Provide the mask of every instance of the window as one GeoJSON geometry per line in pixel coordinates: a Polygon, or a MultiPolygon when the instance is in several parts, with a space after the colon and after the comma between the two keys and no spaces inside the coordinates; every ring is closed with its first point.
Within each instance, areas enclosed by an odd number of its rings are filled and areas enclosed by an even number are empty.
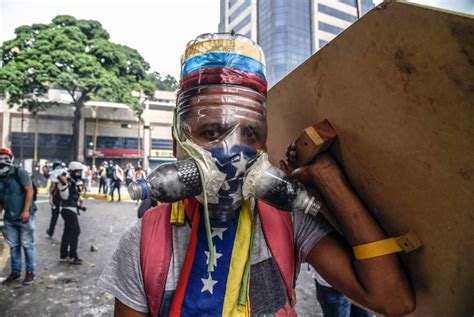
{"type": "Polygon", "coordinates": [[[325,14],[350,22],[352,22],[356,21],[356,17],[352,15],[338,10],[322,4],[318,4],[318,11],[325,14]]]}
{"type": "Polygon", "coordinates": [[[173,146],[173,141],[170,139],[152,139],[151,142],[151,148],[154,149],[172,150],[173,146]]]}
{"type": "Polygon", "coordinates": [[[239,0],[229,0],[228,6],[229,10],[232,6],[233,8],[233,5],[237,3],[239,0]]]}
{"type": "Polygon", "coordinates": [[[251,14],[249,14],[240,22],[233,28],[234,32],[237,33],[251,22],[251,14]]]}
{"type": "Polygon", "coordinates": [[[349,5],[353,7],[356,7],[356,0],[339,0],[337,1],[348,5],[349,5]]]}
{"type": "MultiPolygon", "coordinates": [[[[97,143],[96,148],[99,149],[138,149],[138,138],[119,137],[97,136],[97,143]]],[[[87,148],[93,148],[93,145],[91,146],[93,138],[92,136],[87,136],[87,148]]]]}
{"type": "MultiPolygon", "coordinates": [[[[54,134],[38,133],[38,157],[48,159],[55,159],[66,160],[70,159],[72,136],[63,134],[54,134]]],[[[21,133],[19,132],[12,132],[11,136],[12,140],[12,150],[18,158],[23,150],[23,157],[33,157],[34,149],[34,144],[35,134],[26,132],[21,133]]]]}
{"type": "Polygon", "coordinates": [[[228,20],[229,24],[234,20],[246,9],[250,6],[251,2],[251,0],[246,0],[230,15],[228,20]]]}
{"type": "Polygon", "coordinates": [[[150,103],[149,105],[149,109],[152,110],[171,111],[169,112],[174,111],[174,105],[166,106],[165,105],[153,104],[150,103]]]}
{"type": "Polygon", "coordinates": [[[327,43],[328,45],[328,41],[323,40],[319,40],[319,48],[321,48],[325,46],[327,43]]]}
{"type": "Polygon", "coordinates": [[[323,22],[318,22],[318,26],[319,30],[325,31],[333,34],[337,35],[343,31],[343,29],[323,22]]]}

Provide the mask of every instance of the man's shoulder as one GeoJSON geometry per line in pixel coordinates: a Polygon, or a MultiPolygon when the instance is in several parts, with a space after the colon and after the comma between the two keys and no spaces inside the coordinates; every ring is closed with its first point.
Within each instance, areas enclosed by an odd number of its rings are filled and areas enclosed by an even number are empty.
{"type": "Polygon", "coordinates": [[[28,172],[24,169],[20,167],[15,167],[17,175],[22,179],[30,179],[30,176],[28,172]]]}
{"type": "Polygon", "coordinates": [[[31,185],[31,179],[29,173],[21,167],[16,167],[16,166],[11,169],[11,170],[8,176],[9,178],[10,179],[20,183],[18,184],[22,186],[26,186],[31,185]]]}

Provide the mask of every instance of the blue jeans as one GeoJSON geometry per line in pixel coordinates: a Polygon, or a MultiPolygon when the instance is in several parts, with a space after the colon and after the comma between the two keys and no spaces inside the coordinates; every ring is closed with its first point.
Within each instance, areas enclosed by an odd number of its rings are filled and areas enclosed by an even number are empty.
{"type": "Polygon", "coordinates": [[[315,281],[316,287],[317,298],[319,302],[323,312],[323,317],[373,317],[376,316],[351,303],[350,300],[333,288],[324,286],[315,281]]]}
{"type": "Polygon", "coordinates": [[[12,221],[4,220],[4,235],[7,242],[10,246],[11,254],[11,271],[14,272],[21,273],[22,260],[21,259],[21,247],[24,250],[26,262],[26,272],[34,272],[36,264],[35,261],[35,245],[34,241],[35,221],[35,215],[30,215],[29,221],[24,223],[20,220],[16,221],[12,221]]]}

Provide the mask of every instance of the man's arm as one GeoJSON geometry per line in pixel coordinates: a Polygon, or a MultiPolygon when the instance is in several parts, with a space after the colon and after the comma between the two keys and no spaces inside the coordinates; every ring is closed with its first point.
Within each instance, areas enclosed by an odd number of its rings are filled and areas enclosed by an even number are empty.
{"type": "Polygon", "coordinates": [[[27,222],[29,219],[30,213],[30,209],[33,197],[33,188],[31,184],[29,185],[24,186],[25,194],[24,204],[23,209],[19,217],[22,222],[27,222]]]}
{"type": "Polygon", "coordinates": [[[142,317],[149,316],[147,315],[149,314],[136,311],[127,306],[122,303],[116,298],[115,301],[114,313],[114,317],[142,317]]]}
{"type": "Polygon", "coordinates": [[[57,185],[57,183],[53,182],[51,182],[51,184],[49,188],[49,195],[52,196],[55,189],[56,189],[57,185]]]}
{"type": "Polygon", "coordinates": [[[62,175],[58,177],[59,182],[57,184],[58,189],[60,197],[63,200],[67,200],[69,197],[69,187],[67,179],[68,178],[64,175],[62,175]]]}
{"type": "Polygon", "coordinates": [[[293,174],[306,184],[314,187],[320,192],[329,206],[344,235],[345,240],[335,234],[328,235],[315,245],[308,255],[306,260],[314,267],[327,282],[353,300],[362,305],[379,313],[390,315],[396,315],[407,314],[415,309],[415,297],[413,291],[396,255],[392,254],[364,260],[355,260],[352,251],[351,247],[387,238],[383,231],[358,198],[354,193],[337,164],[329,155],[324,155],[311,165],[296,170],[293,174]]]}

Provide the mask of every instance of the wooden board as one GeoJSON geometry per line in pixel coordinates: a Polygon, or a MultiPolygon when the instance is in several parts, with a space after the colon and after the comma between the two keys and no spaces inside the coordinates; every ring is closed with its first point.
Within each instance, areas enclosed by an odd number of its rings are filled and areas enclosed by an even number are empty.
{"type": "Polygon", "coordinates": [[[417,296],[417,308],[413,316],[472,316],[474,312],[474,260],[474,137],[474,20],[472,16],[461,15],[403,3],[392,2],[384,4],[370,12],[271,89],[268,97],[269,131],[268,148],[271,161],[278,166],[278,160],[284,158],[286,146],[307,127],[327,118],[339,136],[330,151],[342,166],[358,194],[389,235],[395,236],[413,229],[424,243],[422,249],[401,257],[413,282],[417,296]]]}

